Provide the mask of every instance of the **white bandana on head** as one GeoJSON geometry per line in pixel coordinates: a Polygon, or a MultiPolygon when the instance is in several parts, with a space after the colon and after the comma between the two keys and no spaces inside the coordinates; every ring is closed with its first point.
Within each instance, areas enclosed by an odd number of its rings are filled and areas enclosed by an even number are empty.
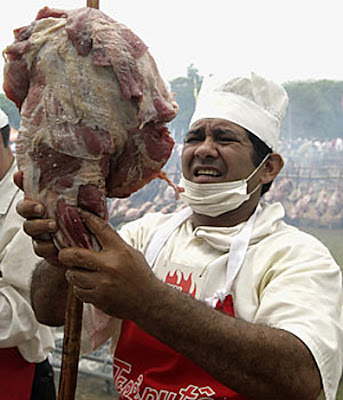
{"type": "Polygon", "coordinates": [[[265,143],[274,151],[277,149],[281,124],[285,116],[288,103],[288,95],[284,88],[280,85],[272,81],[251,72],[250,76],[244,76],[238,77],[225,81],[219,81],[215,76],[204,78],[197,100],[195,110],[190,125],[201,119],[208,118],[218,118],[230,121],[244,128],[252,133],[265,143]]]}

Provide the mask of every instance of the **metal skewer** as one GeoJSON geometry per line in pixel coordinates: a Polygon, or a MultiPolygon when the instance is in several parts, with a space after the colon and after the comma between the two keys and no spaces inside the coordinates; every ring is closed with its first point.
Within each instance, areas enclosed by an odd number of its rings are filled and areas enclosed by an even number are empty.
{"type": "MultiPolygon", "coordinates": [[[[77,383],[78,373],[78,366],[80,349],[82,321],[83,303],[78,299],[74,295],[73,285],[69,284],[66,309],[65,317],[64,336],[63,344],[62,361],[60,378],[58,396],[58,400],[74,400],[77,383]]],[[[99,9],[99,0],[87,0],[87,6],[93,8],[99,9]]]]}
{"type": "Polygon", "coordinates": [[[99,9],[99,0],[87,0],[87,7],[91,7],[94,8],[99,9]]]}
{"type": "Polygon", "coordinates": [[[78,373],[78,367],[80,347],[82,319],[83,303],[75,297],[72,284],[69,284],[66,309],[65,318],[64,334],[62,358],[61,372],[59,385],[58,400],[73,400],[75,397],[78,373]]]}

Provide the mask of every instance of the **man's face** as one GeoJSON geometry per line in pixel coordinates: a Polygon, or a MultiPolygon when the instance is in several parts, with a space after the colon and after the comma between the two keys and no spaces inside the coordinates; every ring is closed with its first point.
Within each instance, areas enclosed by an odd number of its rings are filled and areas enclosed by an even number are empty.
{"type": "Polygon", "coordinates": [[[198,120],[192,125],[185,139],[182,155],[182,167],[185,178],[196,183],[213,183],[239,180],[248,177],[255,167],[252,161],[253,150],[253,146],[248,137],[246,130],[240,126],[226,120],[213,118],[198,120]]]}

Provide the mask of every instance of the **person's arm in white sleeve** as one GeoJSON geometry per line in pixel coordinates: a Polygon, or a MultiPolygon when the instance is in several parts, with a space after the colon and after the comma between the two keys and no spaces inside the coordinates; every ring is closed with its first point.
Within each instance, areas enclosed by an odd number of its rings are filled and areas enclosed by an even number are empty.
{"type": "MultiPolygon", "coordinates": [[[[23,232],[22,228],[16,230],[15,223],[6,233],[9,239],[7,245],[3,247],[0,256],[1,277],[0,282],[0,348],[17,347],[21,350],[21,346],[26,343],[25,354],[31,361],[43,358],[43,348],[47,343],[43,343],[35,345],[35,349],[29,350],[28,342],[35,337],[40,337],[37,331],[42,328],[38,322],[32,309],[30,298],[30,286],[32,273],[37,263],[40,259],[33,252],[31,239],[23,232]]],[[[50,333],[46,330],[44,335],[50,338],[46,341],[51,341],[50,336],[54,333],[50,333]]],[[[52,349],[51,345],[47,346],[52,349]]]]}

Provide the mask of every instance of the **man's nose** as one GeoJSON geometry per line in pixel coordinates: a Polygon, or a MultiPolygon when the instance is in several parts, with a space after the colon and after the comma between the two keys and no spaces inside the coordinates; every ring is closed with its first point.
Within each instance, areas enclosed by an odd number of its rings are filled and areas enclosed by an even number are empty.
{"type": "Polygon", "coordinates": [[[206,138],[204,141],[200,142],[195,151],[194,150],[194,155],[202,159],[204,159],[207,157],[217,157],[218,153],[215,141],[211,138],[206,138]]]}

